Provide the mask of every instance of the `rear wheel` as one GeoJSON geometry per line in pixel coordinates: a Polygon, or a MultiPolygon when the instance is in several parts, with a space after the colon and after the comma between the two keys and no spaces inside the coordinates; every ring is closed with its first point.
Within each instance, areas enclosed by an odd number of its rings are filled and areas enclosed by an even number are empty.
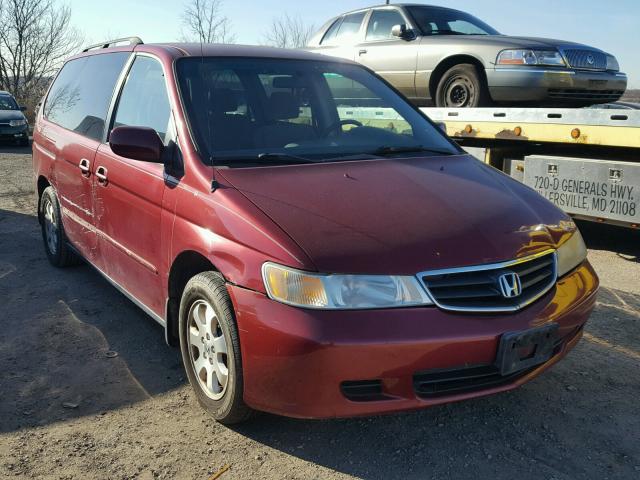
{"type": "Polygon", "coordinates": [[[68,245],[61,217],[61,210],[54,187],[49,186],[43,192],[40,199],[39,210],[39,214],[44,245],[47,256],[51,264],[57,267],[64,267],[76,264],[80,261],[77,256],[68,245]]]}
{"type": "Polygon", "coordinates": [[[200,404],[218,421],[224,424],[240,423],[251,417],[253,412],[243,401],[243,375],[241,362],[239,337],[232,306],[223,277],[218,272],[204,272],[195,276],[187,283],[181,300],[179,318],[180,344],[183,361],[190,383],[200,404]]]}
{"type": "Polygon", "coordinates": [[[445,72],[438,83],[436,91],[435,102],[437,107],[460,108],[469,108],[487,106],[491,105],[491,101],[486,83],[483,77],[476,66],[471,64],[460,64],[454,66],[445,72]]]}

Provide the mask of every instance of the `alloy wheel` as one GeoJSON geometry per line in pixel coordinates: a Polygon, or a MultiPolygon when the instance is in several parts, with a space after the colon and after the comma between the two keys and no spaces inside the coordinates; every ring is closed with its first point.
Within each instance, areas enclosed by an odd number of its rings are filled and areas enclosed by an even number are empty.
{"type": "Polygon", "coordinates": [[[56,255],[58,248],[58,229],[55,209],[53,204],[49,198],[45,198],[43,208],[45,232],[45,236],[47,247],[52,255],[56,255]]]}
{"type": "Polygon", "coordinates": [[[225,335],[213,307],[206,300],[197,300],[190,308],[188,319],[188,341],[191,364],[200,385],[205,394],[214,400],[219,400],[225,393],[229,378],[227,343],[225,335]]]}

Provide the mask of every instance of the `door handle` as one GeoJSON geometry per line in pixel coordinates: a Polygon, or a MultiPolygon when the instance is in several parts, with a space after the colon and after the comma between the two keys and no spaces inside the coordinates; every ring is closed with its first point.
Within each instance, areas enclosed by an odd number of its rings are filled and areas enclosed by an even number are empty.
{"type": "Polygon", "coordinates": [[[360,49],[358,53],[359,55],[363,55],[367,53],[367,50],[365,49],[360,49]]]}
{"type": "Polygon", "coordinates": [[[98,180],[98,181],[101,185],[106,186],[108,182],[107,171],[106,167],[100,166],[96,169],[95,175],[98,180]]]}
{"type": "Polygon", "coordinates": [[[90,161],[84,158],[80,160],[79,165],[78,165],[82,175],[86,177],[90,177],[90,161]]]}

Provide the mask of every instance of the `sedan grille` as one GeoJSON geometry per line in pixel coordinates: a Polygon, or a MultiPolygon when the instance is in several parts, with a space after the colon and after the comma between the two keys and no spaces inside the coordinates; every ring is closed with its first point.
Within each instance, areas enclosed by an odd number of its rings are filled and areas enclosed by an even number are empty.
{"type": "Polygon", "coordinates": [[[575,89],[549,89],[548,94],[550,98],[568,100],[608,101],[616,101],[620,99],[625,92],[621,90],[597,90],[575,89]]]}
{"type": "Polygon", "coordinates": [[[607,59],[605,54],[597,51],[580,49],[568,49],[563,51],[570,66],[576,69],[598,70],[602,71],[606,70],[607,64],[607,59]]]}
{"type": "Polygon", "coordinates": [[[473,312],[505,312],[516,311],[532,303],[546,293],[554,286],[556,279],[556,257],[554,251],[547,251],[540,254],[512,261],[495,264],[425,272],[419,276],[435,304],[445,310],[473,312]]]}

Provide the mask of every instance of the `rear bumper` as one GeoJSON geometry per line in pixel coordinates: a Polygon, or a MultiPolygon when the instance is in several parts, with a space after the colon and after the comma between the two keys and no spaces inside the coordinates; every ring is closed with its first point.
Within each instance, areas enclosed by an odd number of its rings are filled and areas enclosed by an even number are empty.
{"type": "Polygon", "coordinates": [[[535,377],[561,359],[580,339],[583,326],[594,306],[598,284],[597,275],[586,261],[572,273],[560,280],[554,289],[534,304],[515,314],[495,315],[460,315],[430,307],[368,311],[312,311],[287,306],[273,301],[259,293],[230,285],[229,289],[235,308],[240,334],[244,375],[244,400],[253,408],[282,415],[305,418],[324,418],[376,414],[416,409],[485,395],[513,389],[535,377]],[[416,386],[418,376],[430,371],[476,365],[490,365],[494,363],[500,336],[505,332],[524,330],[554,321],[559,324],[559,335],[563,340],[551,360],[518,376],[488,387],[456,394],[427,397],[419,392],[416,386]],[[379,380],[382,386],[382,397],[367,401],[350,401],[341,390],[342,382],[379,380]]]}
{"type": "Polygon", "coordinates": [[[562,103],[577,102],[587,104],[617,101],[624,93],[627,86],[627,76],[623,73],[581,71],[565,69],[551,69],[524,67],[514,67],[510,68],[498,68],[486,70],[489,89],[492,99],[498,102],[541,102],[545,101],[562,103]]]}

